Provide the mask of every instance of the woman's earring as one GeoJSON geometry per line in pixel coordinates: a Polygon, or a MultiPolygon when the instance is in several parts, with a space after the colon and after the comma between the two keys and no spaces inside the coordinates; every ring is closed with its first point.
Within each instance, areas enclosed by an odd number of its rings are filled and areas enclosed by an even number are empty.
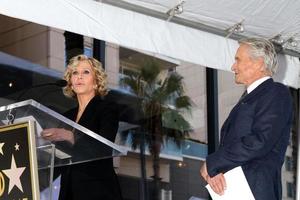
{"type": "Polygon", "coordinates": [[[96,90],[97,89],[97,85],[95,85],[92,87],[96,90]]]}

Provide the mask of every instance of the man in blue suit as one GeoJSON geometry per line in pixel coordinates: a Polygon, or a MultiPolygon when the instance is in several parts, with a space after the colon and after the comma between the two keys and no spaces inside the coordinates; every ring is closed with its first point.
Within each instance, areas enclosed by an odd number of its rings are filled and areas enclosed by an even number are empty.
{"type": "Polygon", "coordinates": [[[223,125],[221,131],[220,147],[213,153],[207,156],[206,161],[200,169],[200,174],[204,178],[214,191],[220,195],[224,194],[226,187],[226,181],[223,174],[228,171],[238,166],[242,166],[245,175],[254,196],[256,200],[281,200],[282,196],[281,179],[281,170],[284,160],[285,153],[289,142],[289,138],[292,119],[292,100],[288,89],[282,84],[273,81],[272,76],[275,72],[278,64],[277,57],[273,44],[267,40],[258,38],[250,38],[239,41],[240,45],[235,56],[235,62],[232,67],[232,70],[235,74],[235,83],[246,85],[246,96],[242,97],[232,110],[223,125]]]}

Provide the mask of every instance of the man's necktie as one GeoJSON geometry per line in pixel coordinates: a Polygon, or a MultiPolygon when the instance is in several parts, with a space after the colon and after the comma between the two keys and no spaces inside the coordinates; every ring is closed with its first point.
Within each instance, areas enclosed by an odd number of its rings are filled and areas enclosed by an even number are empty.
{"type": "Polygon", "coordinates": [[[241,96],[239,100],[240,101],[248,94],[246,89],[241,96]]]}

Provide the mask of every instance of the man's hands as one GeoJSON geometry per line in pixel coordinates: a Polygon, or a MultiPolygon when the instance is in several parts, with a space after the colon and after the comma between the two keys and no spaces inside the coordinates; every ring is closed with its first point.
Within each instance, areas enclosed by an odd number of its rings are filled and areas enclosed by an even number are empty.
{"type": "Polygon", "coordinates": [[[226,188],[226,183],[225,178],[223,173],[220,173],[213,177],[211,177],[208,175],[206,163],[205,161],[200,170],[200,173],[201,175],[210,186],[213,190],[215,192],[220,195],[223,195],[226,188]]]}
{"type": "Polygon", "coordinates": [[[71,143],[72,144],[74,144],[74,135],[71,131],[61,128],[51,128],[43,130],[41,134],[44,139],[52,141],[67,141],[71,143]]]}

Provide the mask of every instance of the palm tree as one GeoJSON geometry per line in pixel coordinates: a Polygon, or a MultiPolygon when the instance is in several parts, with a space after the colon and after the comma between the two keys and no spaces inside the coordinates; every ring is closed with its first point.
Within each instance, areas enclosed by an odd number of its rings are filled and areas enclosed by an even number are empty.
{"type": "MultiPolygon", "coordinates": [[[[146,133],[144,136],[145,141],[148,145],[152,157],[154,176],[153,174],[154,188],[154,194],[153,199],[159,199],[160,179],[160,172],[159,155],[161,151],[164,139],[173,139],[180,148],[181,139],[185,138],[192,129],[188,121],[184,118],[183,113],[190,110],[192,105],[189,96],[184,95],[183,78],[176,72],[169,73],[165,79],[161,78],[162,69],[156,60],[152,59],[150,60],[146,60],[141,67],[140,73],[136,76],[130,76],[122,79],[123,84],[129,87],[132,92],[141,99],[141,107],[143,118],[141,125],[141,133],[146,133]]],[[[132,146],[135,150],[144,141],[139,138],[143,137],[143,134],[135,134],[132,141],[132,146]]]]}

